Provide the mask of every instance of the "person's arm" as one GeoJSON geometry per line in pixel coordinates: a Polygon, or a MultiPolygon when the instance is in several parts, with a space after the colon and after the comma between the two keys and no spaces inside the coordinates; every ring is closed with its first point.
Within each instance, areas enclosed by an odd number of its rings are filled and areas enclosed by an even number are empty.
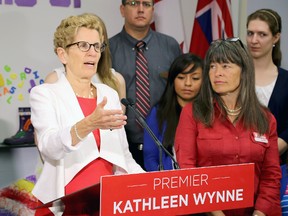
{"type": "Polygon", "coordinates": [[[278,141],[278,150],[280,155],[281,155],[288,149],[287,142],[286,142],[281,138],[279,136],[278,141]]]}
{"type": "Polygon", "coordinates": [[[72,150],[64,147],[67,143],[67,146],[72,144],[71,143],[70,127],[60,127],[57,117],[58,115],[54,108],[55,104],[51,99],[55,96],[48,88],[44,88],[46,84],[42,84],[31,89],[30,96],[31,116],[31,120],[34,127],[37,141],[37,146],[44,160],[49,159],[55,160],[63,158],[66,152],[72,150]],[[59,143],[59,139],[63,145],[62,146],[57,144],[57,140],[59,143]]]}
{"type": "Polygon", "coordinates": [[[279,161],[279,157],[277,141],[276,122],[274,116],[270,115],[269,122],[270,120],[269,131],[266,135],[268,140],[269,145],[265,150],[263,154],[263,159],[260,165],[258,165],[261,170],[259,173],[259,184],[257,192],[257,196],[255,200],[255,212],[258,211],[264,214],[278,213],[281,214],[280,199],[280,187],[281,171],[279,161]]]}
{"type": "Polygon", "coordinates": [[[257,210],[255,210],[252,215],[253,216],[264,216],[266,215],[262,212],[257,210]]]}
{"type": "Polygon", "coordinates": [[[53,72],[48,73],[48,74],[45,78],[44,82],[47,83],[54,83],[64,74],[66,74],[65,69],[64,67],[59,67],[61,68],[57,68],[52,71],[53,72]]]}
{"type": "Polygon", "coordinates": [[[282,68],[278,68],[278,75],[275,86],[274,85],[273,93],[270,98],[268,106],[271,111],[276,119],[277,123],[278,146],[279,153],[281,157],[282,158],[280,159],[285,161],[281,161],[281,165],[284,162],[285,163],[287,159],[285,158],[283,154],[287,151],[288,147],[288,117],[287,113],[288,105],[288,85],[287,87],[288,79],[288,71],[287,71],[282,68]]]}
{"type": "MultiPolygon", "coordinates": [[[[159,163],[159,150],[157,145],[146,130],[144,130],[143,156],[144,160],[144,164],[147,171],[158,171],[159,163]]],[[[158,108],[154,107],[146,118],[146,122],[155,135],[159,138],[158,136],[159,132],[156,114],[157,114],[157,109],[158,108]]]]}
{"type": "MultiPolygon", "coordinates": [[[[47,88],[47,84],[43,84],[32,88],[30,94],[31,116],[31,120],[37,136],[39,150],[44,160],[48,158],[52,160],[58,160],[66,156],[64,155],[75,150],[79,147],[78,143],[80,143],[81,139],[85,139],[87,135],[97,128],[102,129],[107,129],[111,128],[116,129],[122,128],[126,123],[127,118],[123,113],[119,105],[119,109],[111,110],[105,110],[103,107],[105,106],[107,99],[103,100],[96,108],[92,114],[73,124],[69,124],[69,122],[74,120],[67,120],[67,115],[65,108],[61,109],[57,103],[57,95],[51,89],[47,88]]],[[[67,93],[67,100],[72,99],[67,93]]],[[[116,92],[115,94],[117,99],[116,92]]]]}
{"type": "Polygon", "coordinates": [[[224,216],[226,215],[222,212],[224,211],[214,211],[212,212],[206,213],[207,216],[224,216]]]}
{"type": "Polygon", "coordinates": [[[58,76],[56,72],[54,71],[53,71],[49,73],[45,78],[44,82],[47,83],[54,83],[58,80],[58,76]]]}
{"type": "Polygon", "coordinates": [[[107,110],[106,111],[105,106],[107,103],[107,97],[104,97],[102,101],[98,104],[96,108],[91,114],[79,121],[73,125],[70,131],[72,139],[72,146],[76,145],[81,141],[90,133],[96,129],[111,129],[109,130],[117,129],[121,129],[125,124],[126,126],[126,121],[127,117],[124,115],[122,115],[123,113],[121,109],[117,110],[118,109],[112,110],[107,110]]]}

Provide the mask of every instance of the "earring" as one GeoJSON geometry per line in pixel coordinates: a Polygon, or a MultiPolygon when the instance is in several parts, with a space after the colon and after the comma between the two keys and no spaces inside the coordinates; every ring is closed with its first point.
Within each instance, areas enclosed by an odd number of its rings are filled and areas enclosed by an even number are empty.
{"type": "Polygon", "coordinates": [[[275,44],[273,44],[273,47],[275,47],[275,44]]]}

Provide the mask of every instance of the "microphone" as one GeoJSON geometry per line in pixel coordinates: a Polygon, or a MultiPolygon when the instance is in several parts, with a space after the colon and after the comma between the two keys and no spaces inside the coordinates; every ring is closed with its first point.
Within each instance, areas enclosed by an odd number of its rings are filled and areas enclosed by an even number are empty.
{"type": "Polygon", "coordinates": [[[131,98],[127,98],[128,102],[129,100],[130,105],[132,105],[132,106],[136,104],[134,102],[131,98]]]}
{"type": "Polygon", "coordinates": [[[143,128],[147,131],[155,143],[158,147],[159,151],[159,171],[160,171],[164,170],[163,166],[162,155],[162,150],[170,157],[173,162],[173,165],[174,169],[178,169],[180,168],[179,165],[171,153],[166,149],[153,132],[147,124],[137,109],[135,109],[133,105],[135,104],[133,100],[129,98],[128,99],[124,98],[122,98],[121,101],[122,104],[129,109],[135,114],[136,118],[142,127],[143,128]]]}

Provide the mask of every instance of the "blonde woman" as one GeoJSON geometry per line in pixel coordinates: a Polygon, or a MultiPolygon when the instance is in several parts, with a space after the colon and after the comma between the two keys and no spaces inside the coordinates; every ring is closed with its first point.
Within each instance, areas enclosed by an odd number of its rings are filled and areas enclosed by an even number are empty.
{"type": "MultiPolygon", "coordinates": [[[[71,16],[63,20],[57,28],[54,34],[54,50],[62,64],[65,65],[65,71],[55,83],[45,83],[35,87],[30,91],[31,120],[34,127],[38,147],[44,162],[43,170],[32,192],[40,203],[46,203],[100,182],[100,176],[107,175],[144,172],[142,168],[135,162],[128,148],[128,144],[124,128],[126,124],[127,116],[123,114],[117,92],[112,88],[105,84],[94,82],[93,77],[96,71],[101,71],[100,67],[109,69],[109,65],[102,58],[106,46],[103,34],[103,26],[98,16],[91,14],[84,14],[76,16],[71,16]]],[[[49,213],[49,209],[38,209],[35,215],[43,215],[49,213]]],[[[62,209],[52,209],[54,214],[61,213],[62,209]]],[[[86,209],[86,205],[81,209],[86,209]]]]}

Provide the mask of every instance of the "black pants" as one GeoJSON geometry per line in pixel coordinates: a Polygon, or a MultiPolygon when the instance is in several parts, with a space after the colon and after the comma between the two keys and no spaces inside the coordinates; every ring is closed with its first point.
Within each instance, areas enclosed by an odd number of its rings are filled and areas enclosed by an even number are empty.
{"type": "Polygon", "coordinates": [[[142,168],[142,169],[146,170],[144,166],[143,151],[143,144],[135,143],[129,143],[129,149],[134,159],[142,168]]]}

